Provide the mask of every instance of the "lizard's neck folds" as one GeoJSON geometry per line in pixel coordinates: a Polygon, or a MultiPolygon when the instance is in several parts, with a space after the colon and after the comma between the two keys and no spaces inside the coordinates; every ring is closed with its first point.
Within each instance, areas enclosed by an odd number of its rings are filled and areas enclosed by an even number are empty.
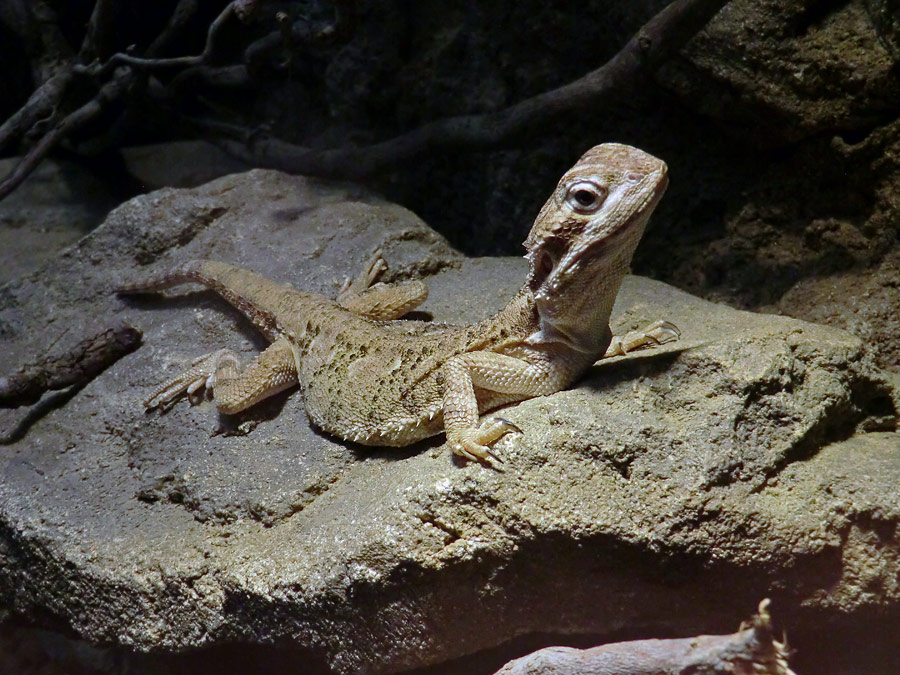
{"type": "Polygon", "coordinates": [[[586,355],[592,355],[599,358],[607,349],[611,336],[609,320],[617,293],[625,274],[625,269],[607,276],[602,292],[592,289],[592,303],[572,303],[572,313],[559,312],[558,303],[566,299],[537,297],[535,303],[538,320],[538,329],[528,337],[527,342],[532,345],[555,343],[575,352],[586,355]]]}
{"type": "Polygon", "coordinates": [[[618,242],[618,249],[612,255],[584,261],[582,268],[576,277],[563,284],[544,283],[534,295],[534,304],[538,327],[528,338],[527,342],[533,345],[555,343],[569,350],[586,355],[603,356],[611,338],[609,321],[620,286],[628,271],[631,257],[640,235],[639,231],[632,236],[618,242]]]}
{"type": "Polygon", "coordinates": [[[525,342],[532,345],[544,345],[555,343],[563,346],[570,350],[588,355],[600,352],[597,345],[597,341],[586,339],[586,336],[567,332],[548,321],[542,320],[539,330],[529,336],[525,342]]]}

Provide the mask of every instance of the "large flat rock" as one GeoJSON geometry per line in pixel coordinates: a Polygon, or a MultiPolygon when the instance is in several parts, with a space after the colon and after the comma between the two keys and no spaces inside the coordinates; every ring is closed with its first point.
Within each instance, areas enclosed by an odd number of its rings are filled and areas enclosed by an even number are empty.
{"type": "Polygon", "coordinates": [[[131,200],[112,213],[104,225],[39,272],[0,289],[0,372],[121,318],[144,330],[144,344],[78,391],[49,395],[31,410],[0,411],[7,444],[0,446],[0,602],[39,624],[62,623],[87,640],[159,653],[238,642],[301,649],[307,660],[341,672],[389,672],[448,661],[531,634],[655,637],[729,631],[767,595],[798,645],[810,651],[825,624],[841,627],[833,637],[834,651],[850,650],[860,636],[846,628],[877,614],[864,638],[887,653],[900,622],[898,395],[857,338],[843,331],[772,315],[754,315],[697,299],[667,285],[635,277],[626,279],[614,313],[617,333],[665,317],[683,328],[683,340],[658,349],[599,362],[573,389],[511,406],[503,414],[524,430],[499,442],[503,471],[454,459],[440,438],[402,450],[362,449],[311,430],[298,392],[286,393],[233,420],[221,418],[210,403],[145,414],[140,403],[152,387],[198,355],[226,345],[249,357],[264,344],[249,324],[210,293],[183,289],[165,298],[122,301],[111,293],[117,285],[183,259],[205,257],[234,262],[295,286],[330,294],[381,245],[397,276],[427,276],[433,292],[424,308],[438,320],[473,321],[502,306],[525,277],[522,259],[464,259],[411,213],[354,188],[253,170],[191,190],[164,190],[131,200]]]}

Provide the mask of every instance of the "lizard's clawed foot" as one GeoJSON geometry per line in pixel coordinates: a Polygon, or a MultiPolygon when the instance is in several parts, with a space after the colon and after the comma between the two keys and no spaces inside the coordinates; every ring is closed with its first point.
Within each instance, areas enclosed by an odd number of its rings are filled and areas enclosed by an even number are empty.
{"type": "Polygon", "coordinates": [[[621,336],[614,336],[604,356],[607,357],[623,355],[645,347],[661,345],[678,340],[681,336],[681,331],[672,322],[662,320],[654,323],[639,331],[633,331],[621,336]]]}
{"type": "Polygon", "coordinates": [[[198,400],[197,392],[204,388],[211,391],[216,381],[216,373],[222,363],[226,361],[234,361],[234,367],[238,367],[236,354],[227,349],[223,349],[200,357],[191,362],[189,369],[162,384],[144,403],[145,408],[149,410],[163,405],[172,401],[185,392],[194,405],[198,400]]]}
{"type": "Polygon", "coordinates": [[[489,446],[506,434],[512,432],[523,432],[520,428],[511,422],[502,418],[495,417],[489,419],[481,427],[455,430],[447,432],[453,453],[474,461],[487,462],[489,458],[501,464],[504,462],[489,446]]]}
{"type": "Polygon", "coordinates": [[[382,249],[379,247],[374,251],[362,270],[357,277],[353,279],[346,277],[343,284],[336,297],[336,301],[340,303],[343,300],[351,296],[358,295],[375,284],[388,269],[388,264],[384,258],[382,249]]]}

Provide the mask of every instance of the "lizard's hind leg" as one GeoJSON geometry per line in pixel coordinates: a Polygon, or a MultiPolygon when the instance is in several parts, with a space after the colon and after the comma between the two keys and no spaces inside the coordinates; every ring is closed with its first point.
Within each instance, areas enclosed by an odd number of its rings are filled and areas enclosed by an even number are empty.
{"type": "Polygon", "coordinates": [[[388,268],[380,247],[373,254],[359,275],[353,280],[347,278],[336,298],[337,303],[346,309],[367,318],[378,320],[390,320],[400,318],[423,302],[428,296],[428,287],[420,279],[387,284],[378,281],[388,268]]]}
{"type": "Polygon", "coordinates": [[[145,407],[149,409],[162,405],[185,393],[193,400],[193,395],[204,387],[212,391],[217,408],[224,414],[234,414],[250,407],[261,400],[296,385],[298,381],[292,349],[287,339],[282,337],[277,339],[242,372],[238,356],[226,348],[196,359],[188,370],[161,385],[145,403],[145,407]]]}

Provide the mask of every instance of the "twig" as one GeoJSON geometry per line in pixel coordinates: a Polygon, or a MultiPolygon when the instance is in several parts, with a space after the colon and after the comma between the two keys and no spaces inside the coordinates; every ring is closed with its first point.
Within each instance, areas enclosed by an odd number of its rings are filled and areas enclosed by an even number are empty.
{"type": "Polygon", "coordinates": [[[31,95],[26,103],[0,126],[0,151],[12,141],[23,137],[42,121],[53,117],[72,78],[71,69],[75,56],[58,24],[58,14],[43,1],[33,0],[22,27],[22,39],[26,44],[26,53],[34,52],[39,55],[32,67],[36,79],[42,83],[31,95]]]}
{"type": "Polygon", "coordinates": [[[174,41],[178,39],[190,20],[195,15],[199,8],[199,0],[179,0],[167,24],[157,37],[153,41],[146,50],[147,55],[151,56],[155,56],[161,53],[174,41]]]}
{"type": "Polygon", "coordinates": [[[546,648],[506,664],[495,675],[532,675],[536,673],[547,675],[579,675],[583,673],[627,673],[631,675],[679,675],[685,673],[702,673],[710,675],[733,675],[740,673],[763,675],[795,675],[789,667],[787,646],[773,639],[768,600],[763,600],[748,627],[730,635],[661,640],[643,640],[615,643],[584,650],[561,647],[546,648]]]}
{"type": "Polygon", "coordinates": [[[231,89],[251,87],[254,83],[246,66],[241,64],[217,67],[202,65],[188,68],[174,77],[166,88],[167,92],[164,98],[171,99],[173,94],[179,93],[190,87],[204,86],[208,88],[231,89]]]}
{"type": "MultiPolygon", "coordinates": [[[[65,117],[46,133],[39,140],[0,182],[0,201],[15,190],[53,149],[75,131],[98,117],[101,112],[113,102],[118,100],[138,81],[138,74],[130,67],[115,69],[110,80],[103,84],[92,99],[65,117]]],[[[118,56],[126,60],[136,58],[123,54],[115,54],[102,65],[67,65],[59,74],[58,78],[52,78],[43,84],[22,108],[0,128],[0,146],[15,134],[22,134],[26,128],[32,128],[41,117],[53,111],[63,96],[74,73],[104,74],[114,69],[118,56]]],[[[102,49],[101,43],[104,38],[100,33],[110,22],[116,6],[109,0],[97,0],[81,49],[82,55],[88,55],[102,49]]],[[[196,0],[180,0],[170,20],[148,49],[151,55],[162,49],[185,24],[197,7],[196,0]]],[[[244,12],[258,0],[232,0],[209,28],[206,48],[200,57],[182,57],[186,59],[206,58],[212,53],[215,36],[221,26],[238,6],[244,12]]],[[[172,61],[172,59],[144,59],[143,61],[172,61]]]]}
{"type": "Polygon", "coordinates": [[[111,102],[120,98],[134,79],[133,73],[124,70],[102,87],[94,98],[67,116],[43,136],[15,166],[0,184],[0,201],[10,194],[34,170],[51,150],[63,139],[79,128],[96,118],[111,102]]]}
{"type": "Polygon", "coordinates": [[[316,47],[326,48],[342,44],[349,40],[355,31],[358,21],[358,0],[333,0],[335,15],[334,22],[313,33],[307,19],[298,20],[286,27],[287,14],[279,13],[276,17],[279,23],[279,28],[256,40],[244,49],[244,62],[251,69],[259,68],[270,59],[273,53],[280,50],[289,50],[293,45],[308,43],[316,47]]]}
{"type": "MultiPolygon", "coordinates": [[[[413,159],[437,150],[488,149],[507,143],[523,132],[570,112],[594,108],[648,74],[699,30],[728,0],[675,0],[646,24],[611,61],[577,80],[493,113],[455,117],[432,122],[403,135],[367,147],[318,150],[266,137],[264,131],[238,130],[217,142],[228,152],[252,164],[325,177],[362,178],[409,163],[413,159]]],[[[155,99],[166,99],[166,90],[177,93],[187,81],[205,80],[216,85],[242,86],[250,81],[253,64],[264,54],[282,44],[279,33],[260,39],[245,51],[245,65],[223,70],[210,67],[221,29],[233,15],[244,22],[256,8],[261,0],[231,0],[209,27],[202,54],[169,58],[158,57],[198,8],[198,0],[179,0],[167,25],[147,49],[144,57],[119,52],[101,64],[75,65],[71,51],[59,55],[56,68],[22,108],[0,127],[0,147],[33,129],[45,117],[56,122],[0,183],[0,200],[17,187],[55,146],[99,115],[112,102],[120,99],[131,89],[152,90],[154,82],[143,73],[160,68],[187,68],[166,87],[157,89],[155,99]],[[75,72],[106,79],[94,98],[63,118],[58,110],[75,72]]],[[[291,40],[342,40],[351,34],[357,19],[357,0],[334,0],[335,22],[312,36],[305,21],[291,26],[291,40]]],[[[97,0],[81,48],[81,59],[109,50],[109,34],[117,9],[116,0],[97,0]]],[[[34,0],[36,21],[51,25],[41,39],[51,46],[61,42],[53,11],[41,0],[34,0]]],[[[193,121],[197,125],[214,130],[215,123],[193,121]]]]}
{"type": "Polygon", "coordinates": [[[26,103],[0,126],[0,151],[12,140],[22,137],[25,133],[41,120],[53,115],[72,78],[72,73],[70,69],[62,69],[47,80],[33,92],[26,103]]]}
{"type": "Polygon", "coordinates": [[[489,149],[507,142],[525,130],[547,122],[565,113],[597,107],[612,95],[632,85],[639,78],[650,73],[666,58],[681,47],[719,11],[729,0],[675,0],[655,16],[605,65],[566,85],[530,98],[497,112],[447,118],[430,123],[395,138],[366,147],[323,150],[307,148],[272,138],[263,138],[250,143],[225,139],[214,141],[227,152],[251,164],[298,173],[334,178],[362,178],[405,164],[427,153],[443,149],[489,149]]]}
{"type": "Polygon", "coordinates": [[[79,53],[80,59],[85,62],[105,57],[112,49],[111,41],[115,35],[115,21],[119,14],[120,6],[115,0],[96,0],[94,7],[91,14],[79,53]]]}
{"type": "Polygon", "coordinates": [[[39,400],[46,391],[63,389],[75,385],[84,385],[121,357],[137,348],[141,340],[141,332],[129,325],[119,322],[95,335],[84,339],[64,353],[46,357],[24,366],[16,373],[0,378],[0,407],[10,408],[33,404],[39,400]]]}
{"type": "MultiPolygon", "coordinates": [[[[216,46],[216,40],[220,31],[230,18],[236,14],[239,6],[242,12],[246,12],[255,5],[248,0],[232,0],[222,11],[210,25],[207,31],[207,39],[203,50],[199,55],[164,58],[140,57],[120,52],[113,55],[102,65],[81,66],[75,69],[79,72],[86,72],[95,76],[103,76],[118,66],[125,65],[142,70],[194,66],[206,63],[213,54],[216,46]]],[[[163,35],[168,35],[174,27],[180,25],[180,21],[176,20],[180,15],[176,12],[163,35]]],[[[155,48],[148,50],[151,54],[157,52],[155,48]]],[[[152,47],[158,47],[159,38],[152,47]]]]}

